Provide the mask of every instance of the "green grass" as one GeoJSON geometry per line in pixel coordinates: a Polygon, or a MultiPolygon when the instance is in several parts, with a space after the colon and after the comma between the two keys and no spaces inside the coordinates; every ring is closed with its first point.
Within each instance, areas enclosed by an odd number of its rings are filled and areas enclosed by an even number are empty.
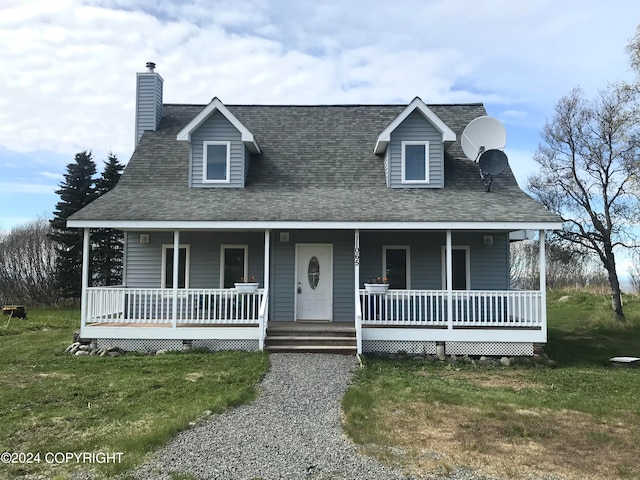
{"type": "MultiPolygon", "coordinates": [[[[71,343],[73,332],[78,324],[78,312],[69,310],[29,309],[27,320],[13,319],[0,338],[0,451],[40,453],[42,457],[48,452],[123,452],[122,463],[97,466],[98,472],[106,477],[139,464],[146,454],[157,448],[207,410],[217,412],[254,399],[257,393],[255,386],[269,367],[268,356],[261,353],[227,352],[178,352],[160,356],[128,355],[121,357],[69,357],[62,352],[71,343]]],[[[50,465],[41,464],[0,466],[0,478],[15,477],[34,472],[50,475],[50,465]]],[[[57,475],[64,475],[75,464],[55,468],[57,475]]]]}
{"type": "Polygon", "coordinates": [[[433,470],[448,471],[455,465],[466,465],[505,478],[518,478],[531,473],[535,479],[554,474],[561,478],[639,478],[640,470],[637,460],[640,456],[640,401],[640,369],[615,369],[608,365],[609,357],[621,355],[640,355],[640,304],[636,298],[626,297],[627,321],[624,326],[610,319],[607,297],[579,292],[550,293],[548,300],[549,342],[545,351],[556,361],[557,368],[518,365],[514,367],[441,366],[414,360],[386,360],[368,358],[343,399],[346,432],[357,443],[383,460],[420,473],[433,470]],[[441,459],[435,460],[424,452],[441,452],[441,459]],[[405,455],[393,454],[400,449],[405,455]]]}

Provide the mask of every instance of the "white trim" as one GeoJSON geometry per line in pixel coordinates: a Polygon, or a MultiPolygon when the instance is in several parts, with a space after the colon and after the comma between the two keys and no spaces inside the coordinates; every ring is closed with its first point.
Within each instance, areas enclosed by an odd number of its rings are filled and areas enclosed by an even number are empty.
{"type": "Polygon", "coordinates": [[[241,134],[241,140],[252,153],[260,153],[260,148],[252,133],[236,118],[220,100],[216,97],[195,117],[177,134],[177,141],[191,141],[191,134],[206,121],[215,111],[219,111],[241,134]]]}
{"type": "Polygon", "coordinates": [[[456,138],[456,134],[417,96],[383,131],[379,136],[374,149],[374,154],[380,154],[384,152],[390,141],[390,135],[416,108],[428,122],[429,121],[443,136],[443,143],[450,142],[455,142],[456,138]]]}
{"type": "MultiPolygon", "coordinates": [[[[470,256],[470,246],[466,245],[452,245],[450,250],[464,250],[466,253],[465,261],[466,277],[466,290],[471,290],[471,272],[470,263],[471,265],[470,256]]],[[[442,289],[449,289],[449,284],[450,282],[452,290],[453,280],[448,283],[447,270],[447,265],[446,246],[441,246],[442,254],[442,289]]]]}
{"type": "Polygon", "coordinates": [[[545,330],[531,330],[498,328],[476,329],[472,328],[468,329],[440,329],[418,328],[378,328],[365,325],[362,330],[363,341],[379,340],[384,341],[460,341],[487,342],[523,342],[546,343],[547,339],[545,330]]]}
{"type": "MultiPolygon", "coordinates": [[[[162,244],[161,280],[161,288],[166,288],[166,253],[167,249],[174,249],[174,244],[162,244]]],[[[186,248],[185,269],[185,288],[189,288],[190,259],[190,244],[179,244],[179,249],[186,248]]]]}
{"type": "Polygon", "coordinates": [[[411,289],[411,277],[410,264],[411,266],[410,257],[410,245],[383,245],[382,256],[382,273],[383,277],[387,276],[386,258],[386,254],[387,250],[405,250],[406,254],[406,290],[411,289]]]}
{"type": "Polygon", "coordinates": [[[227,184],[231,182],[230,175],[231,153],[231,141],[203,141],[203,175],[202,182],[212,184],[227,184]],[[208,179],[208,163],[207,158],[209,145],[226,145],[226,162],[225,179],[208,179]]]}
{"type": "Polygon", "coordinates": [[[252,229],[258,230],[271,229],[305,229],[322,230],[326,229],[341,230],[352,230],[356,228],[363,230],[373,229],[392,230],[490,230],[513,231],[525,229],[561,230],[563,226],[562,222],[545,221],[541,222],[455,222],[451,221],[431,222],[384,222],[376,221],[354,222],[310,221],[178,221],[156,220],[149,221],[137,220],[109,221],[97,220],[67,220],[67,226],[71,228],[113,228],[125,230],[155,230],[166,231],[174,229],[187,230],[229,230],[252,229]]]}
{"type": "Polygon", "coordinates": [[[429,184],[430,180],[429,169],[430,165],[429,158],[429,141],[401,141],[401,184],[429,184]],[[425,179],[406,179],[406,145],[420,145],[424,146],[424,155],[425,179]]]}
{"type": "Polygon", "coordinates": [[[329,284],[328,288],[330,293],[329,321],[333,321],[333,309],[334,305],[333,284],[333,266],[334,261],[333,248],[333,243],[295,243],[294,275],[294,321],[298,322],[298,295],[297,291],[298,285],[299,248],[300,247],[329,247],[330,251],[329,256],[330,263],[328,276],[329,280],[329,284]]]}
{"type": "MultiPolygon", "coordinates": [[[[244,249],[244,265],[243,276],[246,280],[249,274],[248,265],[248,244],[222,244],[220,247],[220,267],[219,288],[224,288],[225,253],[225,249],[244,249]]],[[[235,279],[236,283],[240,279],[235,279]]]]}
{"type": "Polygon", "coordinates": [[[81,337],[86,338],[142,339],[152,340],[161,339],[175,339],[184,340],[207,339],[259,339],[259,327],[258,325],[249,327],[229,327],[225,326],[205,327],[180,327],[176,328],[166,327],[130,327],[86,326],[81,329],[81,337]]]}

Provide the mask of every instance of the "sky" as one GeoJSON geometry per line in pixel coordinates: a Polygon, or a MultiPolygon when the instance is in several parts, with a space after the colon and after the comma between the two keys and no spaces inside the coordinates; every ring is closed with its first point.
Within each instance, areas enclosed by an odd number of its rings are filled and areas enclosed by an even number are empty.
{"type": "Polygon", "coordinates": [[[552,117],[555,103],[577,85],[591,97],[609,81],[633,79],[625,49],[640,22],[640,3],[636,0],[520,0],[307,0],[88,0],[0,0],[0,230],[8,230],[38,217],[50,218],[58,198],[55,192],[76,152],[92,150],[99,172],[110,151],[126,164],[134,148],[135,73],[145,71],[146,61],[153,61],[164,80],[164,103],[206,104],[215,96],[227,104],[408,104],[416,95],[427,103],[483,102],[488,113],[504,123],[507,134],[506,154],[521,187],[536,167],[533,159],[545,121],[552,117]]]}

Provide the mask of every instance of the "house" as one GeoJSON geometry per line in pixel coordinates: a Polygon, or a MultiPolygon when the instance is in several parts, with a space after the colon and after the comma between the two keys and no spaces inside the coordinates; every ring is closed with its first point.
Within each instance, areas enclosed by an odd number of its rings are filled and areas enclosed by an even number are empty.
{"type": "Polygon", "coordinates": [[[537,291],[523,291],[510,289],[509,242],[524,238],[525,232],[538,231],[541,239],[540,267],[543,272],[545,230],[561,228],[560,220],[520,190],[510,169],[495,178],[490,192],[485,191],[476,163],[464,157],[460,142],[462,130],[474,118],[487,114],[482,104],[427,105],[418,97],[407,105],[226,105],[216,97],[207,105],[162,104],[163,80],[150,62],[148,71],[137,74],[135,150],[117,187],[70,217],[67,226],[84,229],[84,250],[81,335],[104,346],[115,344],[127,349],[181,348],[185,345],[215,349],[298,349],[369,352],[373,351],[434,353],[440,344],[451,354],[532,355],[534,344],[547,342],[544,273],[537,291]],[[107,227],[125,231],[123,286],[94,288],[89,283],[90,230],[107,227]],[[387,292],[369,292],[364,283],[387,276],[389,285],[387,292]],[[242,278],[254,277],[256,285],[234,285],[242,278]]]}

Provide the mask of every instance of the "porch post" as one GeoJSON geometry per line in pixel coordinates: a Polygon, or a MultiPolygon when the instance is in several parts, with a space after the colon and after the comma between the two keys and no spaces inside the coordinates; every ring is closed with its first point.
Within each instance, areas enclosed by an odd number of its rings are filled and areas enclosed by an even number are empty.
{"type": "Polygon", "coordinates": [[[82,266],[81,295],[81,328],[85,327],[87,318],[88,308],[87,302],[88,298],[89,274],[90,256],[90,228],[83,228],[83,243],[82,266]]]}
{"type": "Polygon", "coordinates": [[[447,299],[447,314],[448,328],[449,330],[453,329],[453,296],[452,291],[453,287],[452,278],[452,234],[451,230],[446,230],[446,277],[447,299]]]}
{"type": "Polygon", "coordinates": [[[355,312],[355,319],[356,337],[357,353],[362,354],[362,312],[358,312],[360,303],[359,292],[359,276],[360,278],[359,270],[360,262],[359,229],[354,229],[354,286],[356,311],[355,312]]]}
{"type": "Polygon", "coordinates": [[[173,259],[173,297],[172,320],[172,328],[177,328],[178,302],[178,292],[179,270],[179,256],[180,234],[179,230],[174,230],[173,259]]]}
{"type": "Polygon", "coordinates": [[[260,351],[264,350],[264,346],[266,334],[266,330],[268,323],[268,302],[270,279],[270,229],[265,229],[264,234],[264,270],[263,293],[264,297],[260,305],[260,312],[264,304],[266,307],[262,313],[264,314],[259,316],[259,349],[260,351]]]}
{"type": "Polygon", "coordinates": [[[546,234],[544,230],[539,230],[539,273],[540,277],[539,281],[541,309],[541,315],[540,319],[542,323],[542,331],[546,340],[547,334],[547,328],[546,295],[546,248],[545,246],[546,234]]]}

